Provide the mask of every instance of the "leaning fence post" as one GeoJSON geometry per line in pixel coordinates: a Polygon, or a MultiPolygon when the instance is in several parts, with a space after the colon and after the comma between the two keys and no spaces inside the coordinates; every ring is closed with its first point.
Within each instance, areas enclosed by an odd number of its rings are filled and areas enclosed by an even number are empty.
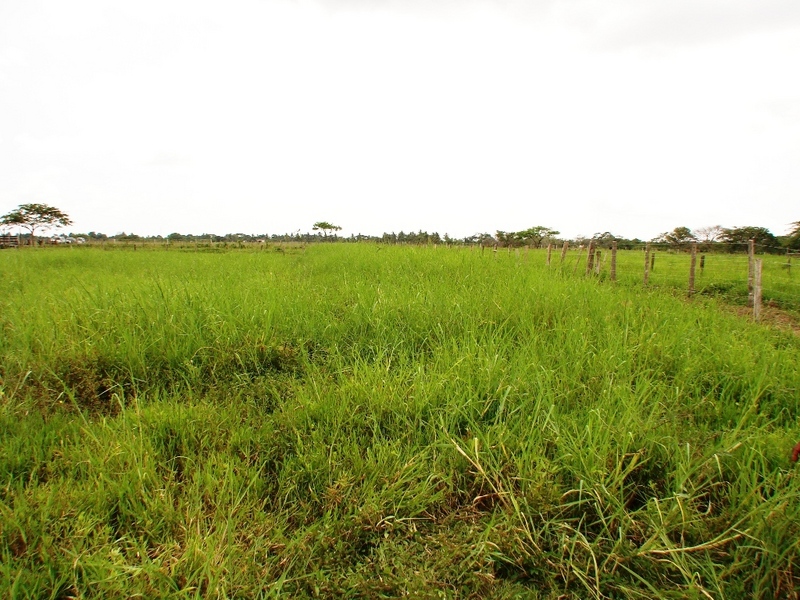
{"type": "Polygon", "coordinates": [[[586,268],[585,275],[587,276],[591,274],[593,269],[595,257],[594,254],[594,243],[593,241],[589,243],[587,258],[586,268]]]}
{"type": "Polygon", "coordinates": [[[760,320],[762,300],[762,272],[763,260],[759,259],[754,261],[753,312],[755,322],[760,320]]]}
{"type": "Polygon", "coordinates": [[[689,287],[688,292],[691,297],[695,292],[695,273],[697,258],[697,244],[692,242],[691,247],[691,257],[689,279],[689,287]]]}
{"type": "Polygon", "coordinates": [[[568,247],[568,243],[566,240],[563,244],[561,253],[560,257],[560,261],[563,266],[563,262],[564,263],[568,247]]]}
{"type": "Polygon", "coordinates": [[[748,307],[754,307],[754,272],[755,268],[754,261],[754,256],[755,252],[754,247],[755,246],[754,239],[750,239],[748,242],[748,307]]]}
{"type": "Polygon", "coordinates": [[[610,270],[610,278],[612,282],[616,282],[616,273],[617,247],[617,243],[615,240],[612,244],[612,248],[610,270]]]}
{"type": "Polygon", "coordinates": [[[645,254],[644,277],[644,285],[646,286],[648,283],[650,267],[650,244],[648,243],[645,248],[645,254]]]}

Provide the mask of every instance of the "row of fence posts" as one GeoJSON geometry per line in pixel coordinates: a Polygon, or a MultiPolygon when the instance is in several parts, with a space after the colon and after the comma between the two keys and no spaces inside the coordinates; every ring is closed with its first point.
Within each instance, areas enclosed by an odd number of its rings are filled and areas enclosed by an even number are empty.
{"type": "MultiPolygon", "coordinates": [[[[762,304],[762,279],[763,263],[762,259],[755,259],[755,240],[749,240],[748,249],[748,306],[753,309],[753,317],[756,321],[760,320],[762,304]]],[[[585,275],[600,274],[601,258],[600,251],[595,248],[594,242],[590,242],[588,249],[585,275]]],[[[688,286],[688,295],[693,296],[696,292],[697,243],[692,243],[690,247],[690,264],[688,286]]],[[[643,282],[646,287],[648,283],[650,274],[654,267],[655,261],[655,253],[651,251],[651,244],[646,244],[644,252],[644,273],[643,282]]],[[[612,242],[609,277],[612,282],[617,282],[617,242],[612,242]]],[[[564,242],[561,250],[560,261],[564,265],[569,244],[564,242]]],[[[547,267],[551,266],[553,244],[547,244],[547,267]]],[[[573,274],[577,272],[581,257],[582,248],[580,248],[573,274]]],[[[700,271],[704,271],[705,261],[705,255],[700,256],[700,271]]]]}

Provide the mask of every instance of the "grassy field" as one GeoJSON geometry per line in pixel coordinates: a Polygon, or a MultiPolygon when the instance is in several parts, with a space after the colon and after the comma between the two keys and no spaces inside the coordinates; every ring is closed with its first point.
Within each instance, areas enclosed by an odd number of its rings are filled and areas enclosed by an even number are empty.
{"type": "Polygon", "coordinates": [[[0,253],[0,596],[23,598],[235,597],[606,598],[794,598],[800,581],[800,485],[788,454],[800,437],[800,337],[751,322],[721,311],[715,294],[699,294],[690,300],[658,277],[668,263],[659,256],[650,289],[621,272],[619,285],[544,265],[542,253],[505,254],[455,249],[321,244],[256,251],[110,251],[93,248],[25,249],[0,253]]]}

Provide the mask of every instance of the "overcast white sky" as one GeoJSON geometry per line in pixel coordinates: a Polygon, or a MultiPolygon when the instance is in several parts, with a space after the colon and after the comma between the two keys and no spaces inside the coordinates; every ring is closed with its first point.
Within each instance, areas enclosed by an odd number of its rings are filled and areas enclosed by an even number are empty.
{"type": "Polygon", "coordinates": [[[50,203],[69,213],[75,224],[71,231],[146,234],[310,231],[314,221],[327,220],[344,227],[342,234],[421,230],[459,236],[548,225],[569,237],[605,231],[646,240],[675,227],[761,225],[781,236],[800,215],[800,0],[469,0],[233,0],[227,3],[192,0],[0,0],[0,215],[28,202],[50,203]]]}

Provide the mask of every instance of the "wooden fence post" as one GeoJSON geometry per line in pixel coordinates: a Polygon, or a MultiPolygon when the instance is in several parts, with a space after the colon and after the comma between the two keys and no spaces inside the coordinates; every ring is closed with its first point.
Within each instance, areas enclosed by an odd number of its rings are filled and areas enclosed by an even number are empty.
{"type": "Polygon", "coordinates": [[[705,255],[703,254],[700,259],[700,267],[701,275],[702,275],[704,271],[705,261],[705,255]]]}
{"type": "Polygon", "coordinates": [[[560,257],[560,261],[562,266],[565,260],[568,247],[568,242],[565,241],[563,244],[561,253],[560,257]]]}
{"type": "Polygon", "coordinates": [[[650,267],[650,244],[648,243],[645,248],[645,254],[644,277],[644,285],[646,286],[648,283],[650,267]]]}
{"type": "Polygon", "coordinates": [[[593,241],[589,243],[586,266],[585,275],[587,276],[591,274],[593,269],[595,256],[594,255],[594,243],[593,241]]]}
{"type": "Polygon", "coordinates": [[[690,296],[695,294],[695,274],[697,254],[697,246],[696,242],[691,244],[691,259],[690,266],[689,283],[689,287],[688,292],[690,296]]]}
{"type": "Polygon", "coordinates": [[[754,307],[754,272],[755,268],[754,261],[754,239],[750,239],[748,242],[748,307],[754,307]]]}
{"type": "Polygon", "coordinates": [[[551,261],[552,245],[553,244],[549,243],[547,249],[547,266],[550,267],[551,265],[551,261]]]}
{"type": "Polygon", "coordinates": [[[753,311],[754,320],[758,322],[760,320],[762,300],[762,272],[763,260],[759,259],[754,261],[753,311]]]}
{"type": "Polygon", "coordinates": [[[616,282],[616,271],[617,249],[617,243],[615,240],[612,244],[611,256],[610,273],[610,278],[612,282],[616,282]]]}

